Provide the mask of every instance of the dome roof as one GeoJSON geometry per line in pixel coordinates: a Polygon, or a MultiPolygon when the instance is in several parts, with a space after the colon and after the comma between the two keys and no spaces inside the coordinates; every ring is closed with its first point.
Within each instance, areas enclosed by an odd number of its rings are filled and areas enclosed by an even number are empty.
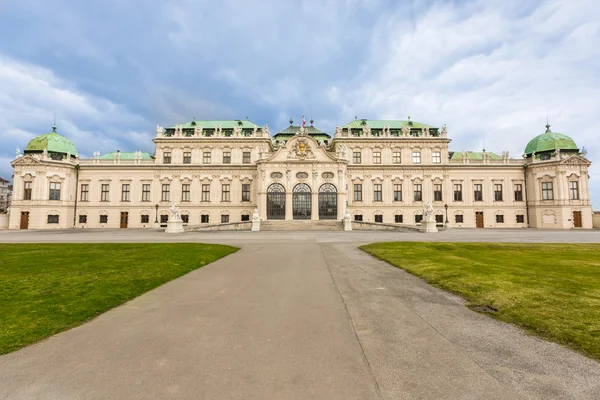
{"type": "Polygon", "coordinates": [[[50,153],[61,153],[65,154],[69,153],[74,156],[77,152],[76,148],[72,142],[66,138],[60,135],[56,131],[56,126],[52,126],[53,131],[49,133],[38,136],[30,141],[25,149],[25,152],[41,152],[46,150],[50,153]]]}
{"type": "Polygon", "coordinates": [[[530,156],[533,152],[537,153],[549,151],[553,151],[557,149],[564,150],[572,150],[577,151],[579,150],[573,139],[566,135],[561,133],[551,132],[549,123],[546,126],[546,132],[533,138],[527,145],[525,149],[525,155],[530,156]]]}

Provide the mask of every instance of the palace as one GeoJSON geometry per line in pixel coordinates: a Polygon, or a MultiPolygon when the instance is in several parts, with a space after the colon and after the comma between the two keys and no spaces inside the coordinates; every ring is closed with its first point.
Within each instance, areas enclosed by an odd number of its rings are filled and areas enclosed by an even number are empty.
{"type": "Polygon", "coordinates": [[[73,143],[58,133],[55,126],[50,133],[35,137],[13,162],[14,186],[8,229],[99,228],[150,228],[167,224],[170,204],[177,203],[184,224],[191,226],[231,225],[249,221],[256,208],[261,220],[341,220],[347,211],[357,224],[420,225],[425,204],[432,203],[437,224],[458,228],[592,228],[588,170],[590,163],[569,136],[551,131],[550,126],[526,145],[523,158],[511,158],[507,153],[449,151],[448,130],[409,120],[405,121],[357,119],[335,130],[333,137],[313,126],[292,125],[271,137],[268,126],[260,127],[248,120],[194,121],[165,128],[157,127],[154,153],[116,151],[102,155],[97,152],[89,159],[80,158],[73,143]]]}

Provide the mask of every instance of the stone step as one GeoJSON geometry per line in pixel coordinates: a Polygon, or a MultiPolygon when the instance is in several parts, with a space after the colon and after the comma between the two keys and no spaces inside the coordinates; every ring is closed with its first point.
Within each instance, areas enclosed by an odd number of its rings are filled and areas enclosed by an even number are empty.
{"type": "Polygon", "coordinates": [[[343,230],[343,226],[342,221],[334,220],[293,220],[289,221],[281,220],[267,220],[265,221],[261,221],[260,231],[313,231],[317,230],[330,231],[339,231],[343,230]]]}

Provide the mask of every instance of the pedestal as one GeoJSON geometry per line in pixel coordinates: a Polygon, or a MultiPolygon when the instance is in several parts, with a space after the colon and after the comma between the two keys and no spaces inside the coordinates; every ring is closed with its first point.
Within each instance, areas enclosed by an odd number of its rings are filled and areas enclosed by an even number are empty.
{"type": "Polygon", "coordinates": [[[176,233],[183,233],[184,231],[183,224],[182,220],[171,220],[167,222],[167,227],[165,231],[165,233],[169,234],[176,233]]]}
{"type": "Polygon", "coordinates": [[[343,221],[344,231],[352,231],[352,221],[349,219],[344,219],[343,221]]]}
{"type": "Polygon", "coordinates": [[[155,229],[159,229],[160,227],[160,223],[156,222],[154,223],[153,224],[153,228],[155,229]]]}
{"type": "Polygon", "coordinates": [[[438,232],[438,230],[436,226],[436,222],[435,220],[431,221],[427,221],[423,220],[421,223],[420,231],[426,233],[431,233],[438,232]]]}
{"type": "Polygon", "coordinates": [[[252,222],[252,226],[251,230],[252,232],[256,232],[260,231],[260,220],[253,220],[252,222]]]}

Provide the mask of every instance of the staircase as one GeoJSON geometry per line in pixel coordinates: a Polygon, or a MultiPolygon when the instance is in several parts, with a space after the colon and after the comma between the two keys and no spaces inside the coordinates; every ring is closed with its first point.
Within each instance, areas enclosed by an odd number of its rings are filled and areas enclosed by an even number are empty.
{"type": "Polygon", "coordinates": [[[261,222],[260,230],[263,231],[343,231],[343,226],[342,221],[334,220],[293,220],[289,221],[283,220],[266,220],[261,222]]]}

